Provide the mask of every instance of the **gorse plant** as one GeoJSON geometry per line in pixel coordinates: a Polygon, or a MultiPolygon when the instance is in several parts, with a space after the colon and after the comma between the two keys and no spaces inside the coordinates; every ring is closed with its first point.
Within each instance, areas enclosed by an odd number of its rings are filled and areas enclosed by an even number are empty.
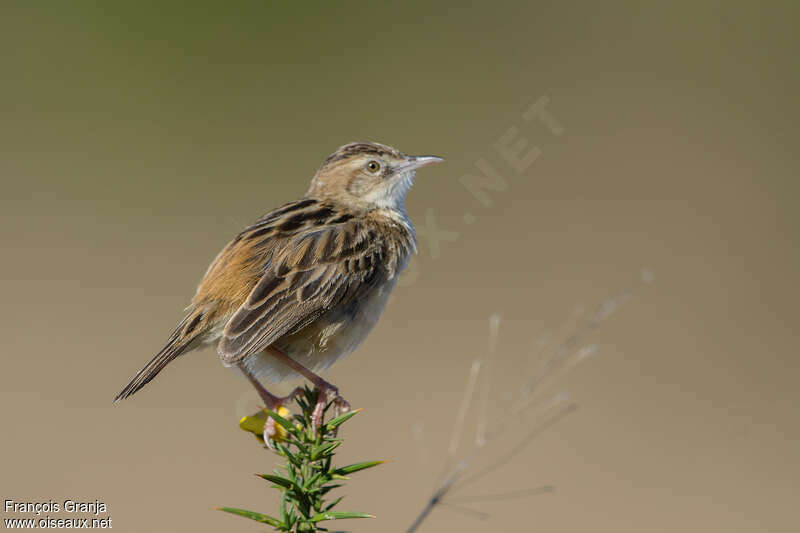
{"type": "MultiPolygon", "coordinates": [[[[265,409],[255,415],[240,420],[240,428],[255,434],[262,443],[285,461],[281,468],[270,474],[258,474],[282,494],[278,517],[243,509],[224,507],[220,510],[267,524],[282,532],[306,532],[329,531],[320,525],[324,521],[352,518],[373,518],[369,514],[358,512],[333,511],[334,507],[341,501],[342,496],[327,502],[330,491],[342,487],[347,475],[381,464],[383,461],[368,461],[337,468],[333,466],[334,453],[344,440],[336,436],[340,426],[357,414],[360,410],[350,411],[327,422],[323,421],[320,428],[313,427],[312,415],[317,398],[317,391],[306,388],[295,398],[301,413],[293,415],[284,407],[279,408],[277,413],[265,409]]],[[[331,407],[329,403],[324,413],[331,407]]]]}

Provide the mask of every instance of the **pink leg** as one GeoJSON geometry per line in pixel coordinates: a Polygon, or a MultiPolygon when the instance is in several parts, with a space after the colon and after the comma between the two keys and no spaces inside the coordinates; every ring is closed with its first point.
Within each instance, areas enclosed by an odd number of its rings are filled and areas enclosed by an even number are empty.
{"type": "Polygon", "coordinates": [[[268,347],[266,350],[301,375],[310,381],[316,388],[318,392],[318,399],[312,417],[312,421],[315,427],[321,427],[323,412],[329,401],[334,401],[335,413],[342,413],[350,410],[350,405],[340,395],[337,387],[315,374],[299,363],[279,350],[273,347],[268,347]]]}
{"type": "MultiPolygon", "coordinates": [[[[282,397],[275,396],[266,389],[251,372],[247,369],[245,365],[238,366],[257,391],[260,397],[265,404],[265,407],[271,411],[276,412],[279,407],[291,402],[296,397],[303,393],[302,388],[298,387],[293,390],[289,395],[282,397]]],[[[265,425],[265,437],[272,437],[276,434],[275,429],[275,423],[272,418],[268,418],[265,425]]]]}
{"type": "Polygon", "coordinates": [[[247,378],[256,390],[264,403],[266,408],[273,411],[282,404],[281,398],[270,393],[247,368],[245,365],[241,364],[239,368],[247,378]]]}

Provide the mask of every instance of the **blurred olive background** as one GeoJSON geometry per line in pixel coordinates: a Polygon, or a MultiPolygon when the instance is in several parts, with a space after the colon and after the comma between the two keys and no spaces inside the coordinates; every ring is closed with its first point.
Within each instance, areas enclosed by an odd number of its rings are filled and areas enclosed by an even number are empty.
{"type": "MultiPolygon", "coordinates": [[[[633,297],[591,337],[600,353],[565,376],[553,390],[569,390],[582,409],[540,435],[524,452],[460,495],[466,497],[555,484],[556,493],[468,505],[491,516],[486,522],[444,507],[434,512],[421,531],[787,531],[796,526],[797,479],[800,475],[798,400],[798,140],[798,6],[794,2],[550,3],[406,3],[392,7],[367,3],[179,3],[3,2],[0,8],[0,209],[3,356],[0,377],[3,423],[0,495],[17,500],[99,499],[109,504],[114,528],[121,531],[257,531],[259,526],[212,509],[223,504],[274,512],[277,498],[253,473],[271,470],[274,461],[236,423],[259,403],[246,382],[220,366],[212,349],[179,359],[133,399],[112,407],[111,398],[162,345],[214,254],[244,225],[268,210],[302,195],[321,160],[342,143],[374,139],[408,152],[441,154],[448,162],[421,172],[406,204],[420,231],[420,253],[372,337],[328,374],[354,405],[367,408],[350,426],[341,460],[390,459],[391,463],[353,478],[342,508],[375,513],[378,520],[341,524],[349,531],[404,531],[423,504],[439,473],[471,360],[485,351],[490,313],[503,315],[490,416],[502,417],[501,398],[531,372],[531,343],[569,333],[575,306],[591,307],[626,287],[635,287],[633,297]],[[483,204],[458,181],[483,158],[507,183],[483,204]],[[509,129],[542,153],[520,173],[494,147],[509,129]],[[522,113],[541,99],[563,128],[560,135],[522,113]],[[655,272],[654,284],[638,283],[641,268],[655,272]]],[[[485,456],[497,456],[515,441],[502,439],[485,456]]],[[[508,437],[525,435],[527,421],[508,437]]]]}

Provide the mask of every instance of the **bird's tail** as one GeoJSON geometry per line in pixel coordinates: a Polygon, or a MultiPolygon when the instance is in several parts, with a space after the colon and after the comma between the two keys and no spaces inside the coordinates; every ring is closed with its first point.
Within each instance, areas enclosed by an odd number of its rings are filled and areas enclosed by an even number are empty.
{"type": "Polygon", "coordinates": [[[158,354],[137,373],[134,377],[119,393],[114,400],[114,404],[134,394],[148,383],[170,362],[179,356],[192,346],[193,342],[206,330],[204,313],[202,309],[195,309],[186,316],[172,333],[166,344],[158,354]]]}

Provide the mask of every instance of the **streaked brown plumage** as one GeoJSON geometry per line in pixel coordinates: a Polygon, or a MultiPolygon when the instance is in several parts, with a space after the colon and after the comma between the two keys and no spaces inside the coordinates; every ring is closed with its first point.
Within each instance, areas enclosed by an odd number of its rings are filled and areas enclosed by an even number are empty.
{"type": "Polygon", "coordinates": [[[320,401],[323,405],[328,394],[337,395],[336,388],[312,373],[325,368],[357,347],[374,326],[398,277],[416,246],[415,233],[404,209],[404,198],[417,168],[442,160],[433,156],[407,156],[393,148],[375,143],[353,143],[342,147],[328,157],[315,175],[305,197],[268,213],[236,236],[213,260],[198,288],[187,313],[161,350],[116,397],[115,401],[126,398],[148,383],[167,363],[188,350],[216,342],[223,364],[241,367],[271,409],[283,400],[268,393],[256,378],[263,375],[275,381],[301,373],[323,391],[320,401]]]}

